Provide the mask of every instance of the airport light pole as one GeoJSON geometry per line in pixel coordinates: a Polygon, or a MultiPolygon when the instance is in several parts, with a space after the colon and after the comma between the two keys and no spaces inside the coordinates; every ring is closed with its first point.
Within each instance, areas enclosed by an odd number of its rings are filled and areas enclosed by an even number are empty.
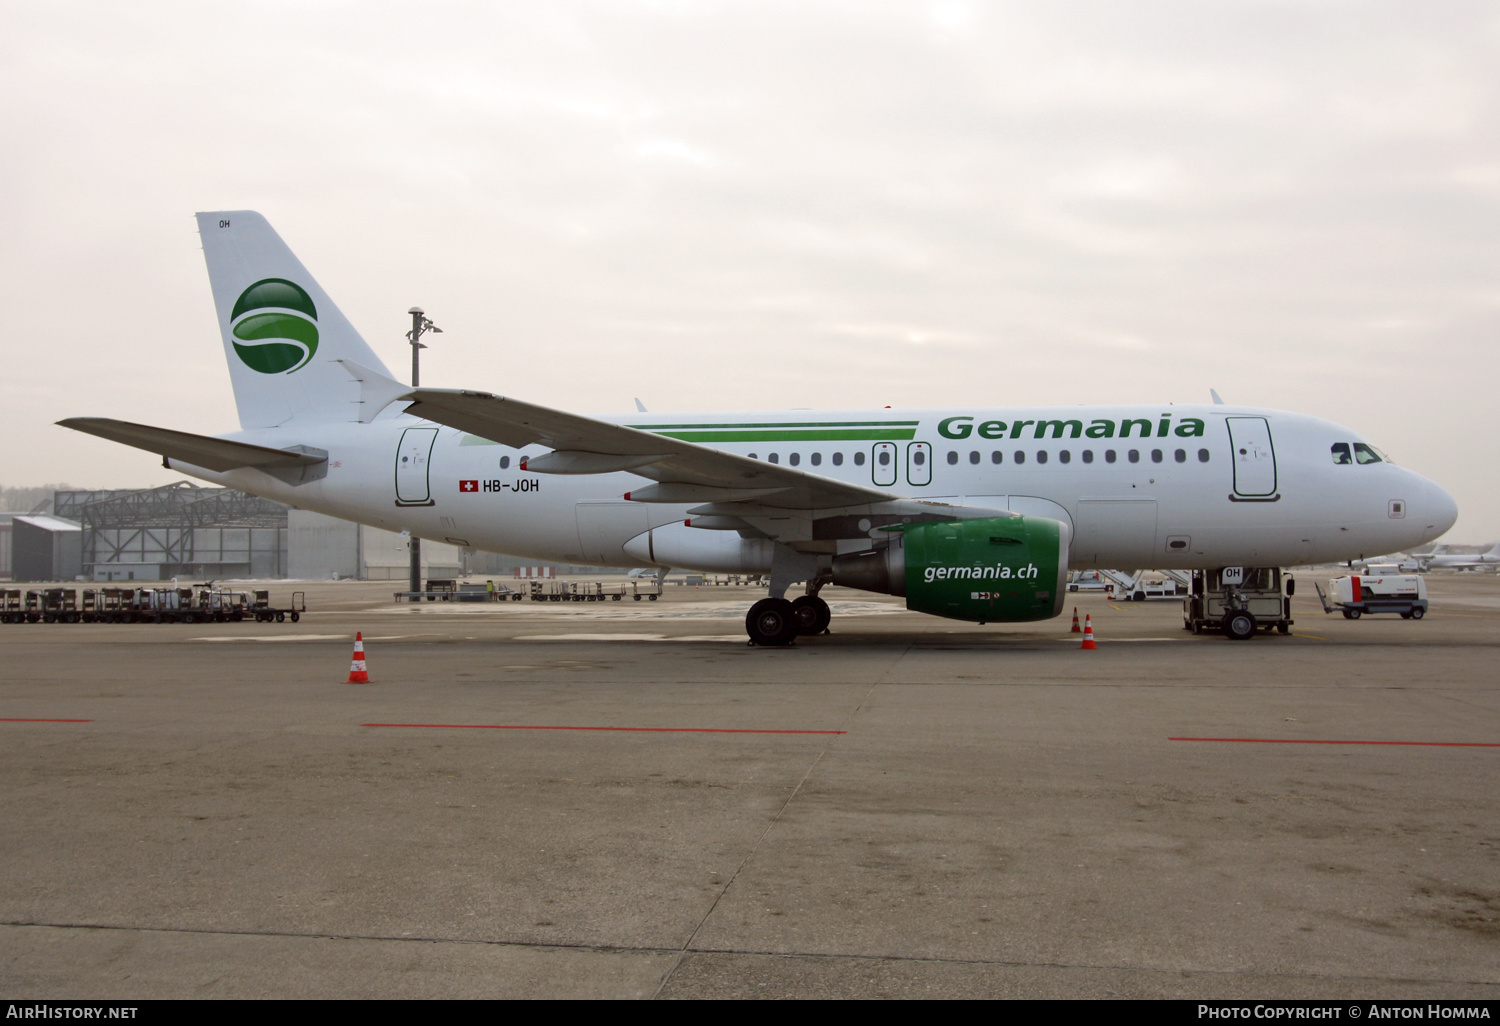
{"type": "MultiPolygon", "coordinates": [[[[428,347],[419,341],[425,332],[442,333],[442,330],[427,318],[422,308],[414,306],[408,312],[412,318],[412,329],[405,335],[412,348],[412,371],[411,378],[413,389],[420,385],[419,371],[419,352],[428,347]]],[[[412,595],[411,601],[418,601],[417,595],[422,591],[420,538],[413,532],[409,538],[410,557],[409,580],[409,589],[412,595]]]]}

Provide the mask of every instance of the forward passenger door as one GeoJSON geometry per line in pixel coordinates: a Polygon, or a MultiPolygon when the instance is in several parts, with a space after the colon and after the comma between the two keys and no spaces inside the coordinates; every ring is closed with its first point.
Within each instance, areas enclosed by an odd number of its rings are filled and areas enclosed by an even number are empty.
{"type": "Polygon", "coordinates": [[[1277,485],[1277,473],[1270,429],[1266,419],[1259,417],[1225,417],[1231,441],[1234,472],[1234,492],[1237,497],[1265,500],[1275,496],[1277,485]]]}

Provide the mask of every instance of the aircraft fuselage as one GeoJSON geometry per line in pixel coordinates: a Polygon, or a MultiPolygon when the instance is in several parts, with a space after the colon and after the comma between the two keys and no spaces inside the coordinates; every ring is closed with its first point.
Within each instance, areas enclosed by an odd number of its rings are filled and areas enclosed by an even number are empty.
{"type": "MultiPolygon", "coordinates": [[[[917,499],[1049,516],[1071,527],[1071,566],[1188,568],[1230,565],[1292,565],[1345,560],[1422,544],[1451,527],[1457,509],[1445,491],[1419,475],[1386,461],[1357,465],[1332,459],[1331,447],[1359,440],[1356,432],[1319,418],[1252,407],[1164,406],[759,412],[734,414],[637,414],[598,418],[832,478],[876,487],[917,499]]],[[[651,482],[630,473],[563,475],[521,470],[522,459],[548,451],[540,445],[513,448],[413,417],[390,412],[368,424],[328,422],[242,432],[231,438],[273,447],[315,446],[330,453],[325,477],[296,485],[252,468],[219,473],[173,463],[191,474],[301,507],[431,539],[543,560],[612,566],[641,565],[623,546],[644,531],[688,520],[693,505],[628,502],[623,495],[651,482]]]]}

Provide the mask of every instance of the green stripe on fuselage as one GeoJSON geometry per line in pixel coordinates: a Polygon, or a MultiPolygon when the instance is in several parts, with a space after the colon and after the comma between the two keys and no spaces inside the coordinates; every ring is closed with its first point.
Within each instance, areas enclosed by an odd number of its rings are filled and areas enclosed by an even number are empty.
{"type": "MultiPolygon", "coordinates": [[[[827,441],[905,441],[914,439],[920,421],[864,421],[692,424],[633,425],[636,429],[695,443],[827,441]]],[[[459,444],[464,446],[498,444],[469,433],[459,444]]]]}
{"type": "Polygon", "coordinates": [[[843,428],[916,428],[920,421],[855,421],[777,422],[751,423],[743,422],[719,423],[690,423],[647,425],[634,425],[635,429],[663,433],[669,430],[750,429],[843,428]]]}
{"type": "Polygon", "coordinates": [[[685,430],[659,430],[655,432],[664,436],[697,443],[825,441],[892,441],[909,440],[915,437],[916,428],[791,428],[755,430],[718,429],[689,431],[685,430]]]}
{"type": "Polygon", "coordinates": [[[680,440],[698,443],[836,441],[900,441],[913,439],[920,421],[903,420],[899,421],[851,421],[757,422],[637,425],[638,429],[649,431],[680,440]]]}

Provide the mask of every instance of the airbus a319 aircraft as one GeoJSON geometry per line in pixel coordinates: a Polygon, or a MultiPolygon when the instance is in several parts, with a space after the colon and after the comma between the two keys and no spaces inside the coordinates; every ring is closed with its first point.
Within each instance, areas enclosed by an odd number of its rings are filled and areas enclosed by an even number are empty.
{"type": "Polygon", "coordinates": [[[241,423],[240,431],[215,438],[102,418],[64,419],[65,426],[161,454],[166,466],[205,480],[329,515],[468,547],[551,561],[621,567],[649,566],[768,575],[770,593],[746,614],[750,641],[775,647],[826,630],[831,612],[818,591],[829,583],[904,597],[911,610],[980,623],[1042,620],[1062,612],[1069,567],[1213,568],[1334,562],[1413,547],[1441,536],[1457,519],[1455,500],[1434,482],[1392,463],[1352,429],[1301,414],[1223,405],[1096,406],[582,416],[480,391],[413,387],[398,382],[261,215],[246,210],[196,215],[241,423]],[[787,591],[801,581],[804,594],[788,602],[787,591]]]}

